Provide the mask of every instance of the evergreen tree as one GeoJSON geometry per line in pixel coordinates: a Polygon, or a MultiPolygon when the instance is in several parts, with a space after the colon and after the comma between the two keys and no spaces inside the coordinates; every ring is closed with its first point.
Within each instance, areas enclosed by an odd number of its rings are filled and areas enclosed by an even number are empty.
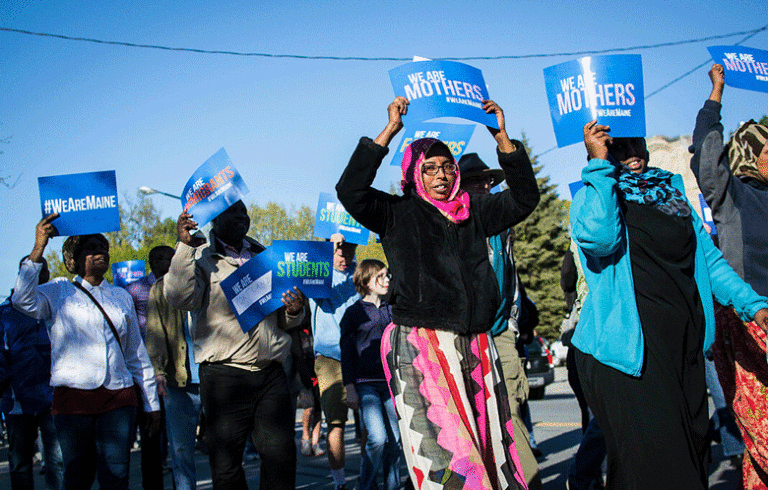
{"type": "Polygon", "coordinates": [[[570,202],[559,198],[556,192],[556,185],[550,183],[549,177],[541,175],[542,166],[537,164],[537,157],[531,154],[524,132],[521,139],[531,159],[539,187],[541,197],[539,205],[529,217],[514,228],[515,236],[514,254],[519,275],[528,295],[537,306],[539,313],[538,334],[551,341],[559,338],[559,329],[565,313],[565,304],[560,284],[560,272],[563,257],[569,245],[568,230],[568,214],[570,202]]]}

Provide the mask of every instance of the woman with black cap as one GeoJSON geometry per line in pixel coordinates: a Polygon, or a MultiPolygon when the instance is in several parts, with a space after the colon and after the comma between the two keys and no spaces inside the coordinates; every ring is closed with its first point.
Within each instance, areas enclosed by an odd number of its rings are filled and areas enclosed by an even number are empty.
{"type": "Polygon", "coordinates": [[[387,146],[403,126],[401,116],[407,112],[408,100],[399,96],[388,106],[389,122],[377,139],[362,138],[336,188],[340,201],[354,218],[379,235],[393,276],[390,288],[393,322],[382,336],[382,358],[389,385],[398,410],[400,430],[409,471],[416,488],[526,489],[526,484],[515,448],[505,386],[501,378],[498,355],[491,336],[486,333],[491,327],[501,299],[489,258],[485,238],[505,230],[527,217],[539,202],[538,188],[530,162],[521,143],[511,141],[505,131],[503,110],[492,101],[484,101],[485,112],[496,114],[500,129],[488,128],[498,143],[499,160],[511,189],[494,195],[471,197],[460,188],[460,171],[447,145],[431,137],[414,141],[405,152],[402,167],[402,196],[394,196],[371,188],[377,169],[387,152],[387,146]]]}

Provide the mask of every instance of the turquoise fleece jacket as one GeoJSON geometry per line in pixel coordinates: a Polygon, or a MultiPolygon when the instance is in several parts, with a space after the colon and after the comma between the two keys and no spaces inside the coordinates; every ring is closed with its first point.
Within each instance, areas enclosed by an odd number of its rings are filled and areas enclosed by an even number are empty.
{"type": "MultiPolygon", "coordinates": [[[[591,159],[581,174],[585,186],[575,195],[570,211],[573,238],[577,244],[589,290],[572,342],[579,350],[594,357],[602,363],[632,376],[640,376],[643,366],[644,340],[636,302],[628,242],[628,235],[619,201],[617,178],[619,174],[618,165],[602,159],[591,159]]],[[[713,243],[696,212],[691,211],[696,242],[695,263],[695,278],[701,299],[705,317],[705,333],[703,347],[706,352],[714,340],[715,321],[712,295],[720,304],[733,306],[743,321],[751,320],[759,309],[768,307],[768,298],[757,295],[731,268],[713,243]]],[[[682,177],[676,174],[672,180],[673,185],[684,193],[682,177]]]]}

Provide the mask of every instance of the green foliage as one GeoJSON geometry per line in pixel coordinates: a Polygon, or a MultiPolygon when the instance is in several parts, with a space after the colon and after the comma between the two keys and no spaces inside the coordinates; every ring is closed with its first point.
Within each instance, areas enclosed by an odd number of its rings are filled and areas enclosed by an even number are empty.
{"type": "Polygon", "coordinates": [[[768,126],[768,115],[763,115],[759,122],[761,125],[768,126]]]}
{"type": "Polygon", "coordinates": [[[68,273],[65,267],[60,254],[51,250],[45,257],[48,263],[50,274],[51,279],[59,277],[65,277],[69,279],[74,279],[74,274],[68,273]]]}
{"type": "Polygon", "coordinates": [[[251,219],[251,224],[248,235],[254,238],[264,245],[269,247],[273,240],[320,240],[313,237],[315,214],[307,205],[296,208],[292,206],[288,209],[283,205],[273,202],[268,202],[264,208],[254,204],[248,205],[248,214],[251,219]]]}
{"type": "MultiPolygon", "coordinates": [[[[149,251],[156,246],[163,245],[175,246],[176,241],[176,221],[170,218],[161,219],[158,211],[150,198],[138,192],[136,199],[124,197],[119,209],[121,224],[121,230],[104,234],[110,242],[110,263],[116,263],[128,260],[145,260],[146,273],[150,273],[148,259],[149,251]]],[[[51,273],[51,277],[66,277],[70,279],[75,276],[67,272],[60,254],[52,251],[46,255],[51,273]]],[[[105,276],[108,281],[112,282],[111,267],[105,276]]]]}
{"type": "MultiPolygon", "coordinates": [[[[270,201],[264,208],[252,203],[248,208],[248,213],[251,218],[251,226],[248,234],[266,246],[270,246],[273,240],[322,240],[314,236],[315,212],[307,206],[287,208],[283,205],[270,201]]],[[[381,244],[375,242],[375,235],[372,236],[368,244],[357,248],[356,257],[358,261],[368,258],[375,258],[386,262],[381,244]]]]}
{"type": "MultiPolygon", "coordinates": [[[[566,311],[562,292],[559,285],[562,260],[570,242],[567,235],[568,215],[570,202],[559,198],[556,192],[556,186],[550,183],[549,177],[541,175],[542,166],[538,165],[536,156],[530,157],[536,174],[541,196],[540,204],[528,218],[514,228],[516,235],[514,253],[519,274],[528,295],[537,305],[539,312],[539,325],[536,332],[551,341],[559,338],[559,328],[566,311]]],[[[531,151],[527,143],[527,139],[524,132],[521,139],[530,156],[531,151]]]]}

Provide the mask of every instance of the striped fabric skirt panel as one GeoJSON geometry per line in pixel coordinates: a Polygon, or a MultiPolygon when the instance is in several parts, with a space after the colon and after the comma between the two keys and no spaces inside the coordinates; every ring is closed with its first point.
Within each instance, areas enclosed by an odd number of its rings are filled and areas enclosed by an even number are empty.
{"type": "Polygon", "coordinates": [[[486,334],[457,335],[451,332],[389,324],[383,335],[381,345],[382,361],[397,412],[405,457],[414,486],[420,490],[512,490],[527,489],[514,441],[512,424],[498,355],[492,337],[486,334]]]}

